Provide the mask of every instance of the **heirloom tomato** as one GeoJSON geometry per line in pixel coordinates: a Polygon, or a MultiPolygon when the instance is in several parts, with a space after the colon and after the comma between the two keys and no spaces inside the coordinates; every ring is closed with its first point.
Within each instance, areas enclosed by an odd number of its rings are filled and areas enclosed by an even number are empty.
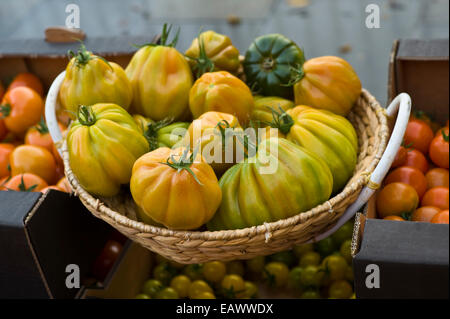
{"type": "Polygon", "coordinates": [[[135,162],[130,183],[130,187],[133,198],[144,214],[149,216],[155,221],[162,224],[171,229],[196,229],[211,219],[220,204],[222,194],[216,177],[211,167],[192,152],[189,156],[189,148],[173,150],[163,147],[148,153],[141,157],[135,162]]]}
{"type": "Polygon", "coordinates": [[[333,175],[333,193],[337,192],[343,188],[353,173],[357,160],[358,142],[355,130],[349,121],[343,117],[328,111],[316,109],[306,106],[301,105],[288,110],[285,112],[280,110],[273,113],[273,119],[270,126],[277,129],[283,134],[285,134],[287,139],[307,149],[325,161],[333,175]]]}
{"type": "Polygon", "coordinates": [[[422,206],[414,211],[411,215],[411,221],[424,222],[430,222],[433,217],[438,213],[442,210],[441,209],[437,207],[431,206],[422,206]]]}
{"type": "Polygon", "coordinates": [[[428,171],[429,167],[428,161],[424,154],[421,152],[415,149],[408,149],[405,161],[402,166],[408,166],[417,168],[425,174],[428,171]]]}
{"type": "Polygon", "coordinates": [[[199,76],[206,72],[224,70],[235,74],[240,65],[239,56],[239,51],[233,46],[229,37],[210,30],[201,33],[199,36],[192,41],[191,45],[185,54],[194,72],[199,76]]]}
{"type": "Polygon", "coordinates": [[[308,210],[328,200],[331,194],[333,185],[333,177],[326,163],[311,152],[283,138],[270,138],[262,141],[259,145],[256,154],[233,166],[222,176],[219,183],[222,190],[223,198],[219,209],[208,225],[209,230],[235,229],[248,227],[276,221],[280,219],[287,218],[308,210]]]}
{"type": "Polygon", "coordinates": [[[130,82],[121,66],[113,62],[109,62],[102,58],[87,51],[83,44],[77,54],[70,52],[72,58],[66,68],[66,73],[59,92],[59,97],[63,107],[74,114],[78,111],[79,105],[92,105],[98,103],[113,103],[118,105],[127,110],[132,100],[133,94],[130,82]]]}
{"type": "Polygon", "coordinates": [[[210,111],[214,111],[232,114],[236,117],[241,125],[247,124],[254,107],[254,103],[252,93],[245,83],[238,78],[225,71],[213,72],[203,74],[194,84],[190,91],[189,98],[189,107],[195,119],[204,113],[210,111]]]}
{"type": "Polygon", "coordinates": [[[439,208],[442,210],[449,209],[449,189],[445,187],[434,187],[427,191],[424,195],[421,202],[422,206],[434,206],[439,208]]]}
{"type": "Polygon", "coordinates": [[[421,120],[414,118],[409,120],[405,133],[404,137],[404,141],[405,145],[408,145],[420,151],[425,154],[427,154],[429,147],[434,135],[432,130],[429,125],[425,122],[421,120]]]}
{"type": "Polygon", "coordinates": [[[448,169],[440,168],[433,168],[427,172],[425,176],[427,180],[427,188],[430,189],[434,187],[440,187],[438,186],[449,188],[449,171],[448,169]]]}
{"type": "Polygon", "coordinates": [[[449,169],[449,129],[445,128],[440,131],[440,134],[433,138],[429,147],[429,156],[433,163],[442,168],[449,169]]]}
{"type": "Polygon", "coordinates": [[[144,131],[144,135],[149,143],[151,151],[156,149],[160,147],[166,147],[170,148],[174,147],[178,143],[180,143],[186,133],[188,128],[190,124],[186,122],[179,122],[171,123],[168,121],[163,120],[156,122],[152,122],[148,124],[146,130],[144,131]]]}
{"type": "Polygon", "coordinates": [[[341,58],[332,56],[325,56],[311,59],[306,61],[296,77],[294,87],[295,102],[297,105],[302,104],[310,106],[315,108],[328,110],[340,115],[346,116],[349,112],[360,95],[362,88],[360,80],[350,64],[341,58]]]}
{"type": "Polygon", "coordinates": [[[37,93],[42,97],[44,93],[44,91],[42,83],[38,77],[31,73],[23,72],[25,73],[20,73],[15,76],[12,81],[8,87],[8,91],[13,89],[17,87],[27,87],[34,90],[37,93]]]}
{"type": "Polygon", "coordinates": [[[404,216],[409,217],[408,215],[412,213],[417,207],[419,203],[419,197],[415,189],[410,185],[405,183],[399,182],[387,184],[378,194],[376,200],[376,207],[379,218],[384,218],[388,216],[404,216]]]}
{"type": "Polygon", "coordinates": [[[131,116],[122,108],[115,104],[99,103],[92,106],[80,106],[77,116],[77,120],[72,123],[67,138],[70,165],[73,172],[84,189],[92,194],[103,196],[113,196],[118,193],[121,184],[127,184],[130,180],[133,164],[138,158],[149,150],[149,145],[131,116]]]}
{"type": "Polygon", "coordinates": [[[41,177],[51,186],[56,180],[56,164],[53,155],[46,149],[40,146],[28,145],[22,145],[15,148],[10,155],[9,161],[10,159],[11,175],[13,176],[25,173],[31,173],[41,177]]]}
{"type": "Polygon", "coordinates": [[[0,178],[11,175],[10,174],[10,162],[9,157],[15,147],[13,144],[5,143],[0,143],[0,178]]]}
{"type": "Polygon", "coordinates": [[[206,162],[211,165],[216,173],[221,174],[235,163],[244,159],[244,155],[245,149],[244,144],[239,141],[239,136],[243,137],[243,132],[236,117],[228,113],[214,112],[206,112],[197,119],[192,122],[189,127],[187,133],[183,139],[182,144],[191,148],[191,150],[197,149],[202,155],[206,162]]]}
{"type": "Polygon", "coordinates": [[[40,95],[33,90],[27,87],[17,87],[10,90],[4,96],[0,106],[0,120],[3,119],[6,127],[9,131],[17,135],[22,135],[29,127],[38,123],[41,118],[44,107],[44,103],[40,95]]]}
{"type": "Polygon", "coordinates": [[[170,44],[166,43],[170,30],[164,25],[163,32],[161,36],[161,44],[157,45],[151,44],[142,46],[133,56],[125,71],[131,82],[133,93],[132,110],[137,113],[158,121],[168,118],[175,120],[183,119],[189,117],[189,91],[192,85],[193,80],[191,71],[188,63],[183,55],[174,48],[178,35],[170,44]]]}
{"type": "Polygon", "coordinates": [[[43,189],[48,186],[45,180],[38,176],[34,174],[29,173],[20,174],[12,177],[3,185],[8,190],[16,191],[31,192],[39,192],[43,189]]]}
{"type": "Polygon", "coordinates": [[[293,69],[300,70],[305,60],[303,51],[291,40],[280,34],[269,34],[257,37],[247,50],[243,64],[246,80],[250,87],[260,94],[267,96],[277,96],[285,98],[293,98],[293,90],[289,85],[291,81],[293,69]]]}
{"type": "Polygon", "coordinates": [[[263,96],[254,96],[254,103],[255,105],[251,117],[252,124],[257,127],[264,127],[268,125],[272,122],[273,118],[273,111],[280,111],[280,107],[284,112],[293,107],[294,107],[294,103],[292,101],[282,98],[274,96],[265,97],[263,96]]]}
{"type": "Polygon", "coordinates": [[[427,190],[427,181],[423,173],[418,169],[414,167],[403,166],[393,170],[389,173],[384,181],[385,185],[395,182],[400,182],[408,184],[412,186],[416,191],[420,199],[427,190]]]}
{"type": "Polygon", "coordinates": [[[449,224],[449,210],[447,209],[448,210],[444,210],[438,213],[432,218],[430,222],[432,223],[439,224],[449,224]]]}

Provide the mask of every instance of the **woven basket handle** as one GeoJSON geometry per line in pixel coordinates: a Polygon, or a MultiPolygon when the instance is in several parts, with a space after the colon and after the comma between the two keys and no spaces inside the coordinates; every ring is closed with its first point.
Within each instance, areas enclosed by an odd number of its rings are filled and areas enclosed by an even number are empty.
{"type": "Polygon", "coordinates": [[[49,89],[45,103],[45,116],[47,125],[51,136],[57,149],[61,156],[62,156],[61,150],[62,134],[58,124],[56,113],[56,108],[58,96],[60,88],[65,76],[65,71],[64,71],[58,75],[53,82],[49,89]]]}
{"type": "Polygon", "coordinates": [[[369,199],[379,187],[387,174],[391,166],[402,143],[403,139],[409,119],[411,110],[411,99],[409,95],[405,93],[401,93],[391,102],[387,109],[387,116],[392,119],[397,113],[397,118],[390,139],[383,155],[374,171],[373,171],[367,184],[362,190],[356,201],[351,205],[347,209],[338,221],[332,228],[316,237],[308,242],[316,242],[329,236],[335,232],[358,212],[362,206],[366,204],[369,199]]]}

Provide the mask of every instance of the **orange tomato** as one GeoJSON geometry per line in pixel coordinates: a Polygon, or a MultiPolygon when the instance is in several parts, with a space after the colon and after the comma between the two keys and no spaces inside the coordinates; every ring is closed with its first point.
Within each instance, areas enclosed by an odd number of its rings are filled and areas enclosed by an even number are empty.
{"type": "Polygon", "coordinates": [[[406,221],[405,219],[399,216],[394,215],[390,215],[383,218],[385,220],[402,221],[406,221]]]}
{"type": "Polygon", "coordinates": [[[403,166],[396,169],[389,173],[385,180],[385,185],[395,182],[402,182],[411,185],[416,191],[420,199],[427,190],[427,181],[423,173],[418,169],[413,167],[403,166]]]}
{"type": "Polygon", "coordinates": [[[19,135],[25,132],[29,127],[34,125],[39,122],[44,108],[44,103],[41,97],[36,92],[29,88],[25,87],[17,87],[7,92],[2,101],[0,107],[0,117],[4,117],[4,122],[8,130],[15,134],[19,135]]]}
{"type": "Polygon", "coordinates": [[[5,138],[8,132],[8,131],[5,124],[3,119],[0,119],[0,142],[5,138]]]}
{"type": "Polygon", "coordinates": [[[449,189],[444,187],[434,187],[427,191],[423,197],[421,202],[422,206],[434,206],[439,208],[443,210],[448,209],[449,209],[449,189]]]}
{"type": "Polygon", "coordinates": [[[429,156],[432,162],[438,166],[444,168],[449,168],[449,127],[444,129],[440,130],[440,134],[437,135],[432,141],[429,147],[429,156]]]}
{"type": "Polygon", "coordinates": [[[448,209],[442,211],[437,214],[432,218],[431,223],[440,224],[449,224],[449,211],[448,209]]]}
{"type": "Polygon", "coordinates": [[[69,193],[73,191],[72,190],[66,178],[67,177],[64,177],[60,179],[56,185],[57,187],[61,189],[65,192],[69,193]]]}
{"type": "Polygon", "coordinates": [[[15,77],[10,84],[8,88],[8,92],[9,91],[17,87],[27,87],[34,90],[37,93],[41,96],[43,96],[44,92],[42,83],[38,77],[31,73],[20,73],[15,76],[15,77]]]}
{"type": "Polygon", "coordinates": [[[387,185],[378,193],[376,200],[376,206],[378,215],[381,219],[391,215],[400,216],[412,213],[417,207],[419,202],[419,198],[415,189],[411,186],[405,183],[398,182],[394,182],[387,185]]]}
{"type": "Polygon", "coordinates": [[[43,194],[47,192],[51,189],[56,190],[61,192],[65,192],[66,191],[62,189],[57,186],[53,185],[52,186],[48,186],[40,190],[43,194]]]}
{"type": "MultiPolygon", "coordinates": [[[[45,148],[53,154],[53,150],[54,146],[53,141],[50,134],[47,126],[44,120],[43,119],[36,125],[28,129],[28,130],[25,136],[25,144],[31,145],[40,146],[45,148]]],[[[65,128],[62,124],[58,124],[62,132],[65,128]]]]}
{"type": "Polygon", "coordinates": [[[4,190],[8,190],[5,187],[6,183],[9,181],[10,177],[11,176],[6,176],[2,178],[0,178],[0,191],[4,190]]]}
{"type": "Polygon", "coordinates": [[[9,163],[9,157],[15,147],[13,144],[1,143],[0,144],[0,178],[11,175],[10,174],[9,163]]]}
{"type": "Polygon", "coordinates": [[[448,169],[440,168],[433,168],[427,172],[425,176],[427,180],[427,189],[430,189],[434,187],[440,187],[438,186],[449,188],[449,171],[448,169]]]}
{"type": "Polygon", "coordinates": [[[32,173],[39,176],[45,180],[48,184],[52,184],[56,178],[56,164],[52,154],[46,149],[38,146],[30,145],[21,145],[14,149],[10,156],[11,175],[13,176],[24,173],[32,173]]]}
{"type": "Polygon", "coordinates": [[[428,171],[429,167],[427,159],[423,153],[415,149],[409,149],[407,152],[405,161],[403,165],[404,166],[408,166],[417,168],[425,174],[428,171]]]}
{"type": "Polygon", "coordinates": [[[34,192],[38,192],[49,185],[40,177],[34,174],[28,173],[24,173],[26,174],[22,174],[14,176],[5,184],[5,188],[9,190],[18,191],[34,192]]]}
{"type": "Polygon", "coordinates": [[[437,207],[431,206],[423,206],[415,210],[411,216],[411,220],[413,221],[424,222],[430,222],[433,217],[438,213],[442,210],[441,209],[437,207]]]}
{"type": "Polygon", "coordinates": [[[423,153],[427,153],[430,144],[433,138],[434,134],[432,130],[429,125],[425,122],[416,118],[412,118],[408,123],[404,137],[404,141],[406,145],[410,145],[416,149],[417,149],[423,153]]]}
{"type": "Polygon", "coordinates": [[[407,148],[403,147],[405,146],[400,146],[400,147],[393,162],[391,166],[391,168],[395,168],[401,166],[405,163],[407,155],[407,148]]]}

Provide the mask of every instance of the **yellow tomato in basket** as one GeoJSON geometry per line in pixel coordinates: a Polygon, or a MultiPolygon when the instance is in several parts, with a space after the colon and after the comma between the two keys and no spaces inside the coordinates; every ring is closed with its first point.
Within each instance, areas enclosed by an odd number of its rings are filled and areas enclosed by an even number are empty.
{"type": "Polygon", "coordinates": [[[311,59],[306,61],[297,76],[297,81],[294,85],[294,90],[295,102],[297,105],[304,104],[315,108],[328,110],[343,116],[347,115],[361,93],[362,86],[360,80],[351,65],[343,59],[335,56],[324,56],[311,59]]]}
{"type": "Polygon", "coordinates": [[[132,92],[131,85],[122,67],[115,63],[106,61],[106,60],[87,51],[83,44],[77,54],[71,53],[72,57],[66,68],[66,74],[60,89],[59,94],[60,102],[65,109],[73,113],[72,117],[78,110],[79,105],[92,105],[98,103],[113,103],[118,105],[126,110],[129,108],[132,98],[132,92]]]}
{"type": "Polygon", "coordinates": [[[101,103],[91,106],[80,106],[78,113],[77,120],[72,123],[67,138],[70,166],[82,187],[87,191],[95,195],[106,196],[113,196],[118,193],[121,185],[129,182],[133,165],[138,158],[149,150],[148,143],[131,116],[122,108],[116,104],[101,103]]]}
{"type": "Polygon", "coordinates": [[[252,94],[248,86],[238,78],[225,71],[211,72],[203,74],[194,84],[189,95],[189,106],[194,117],[197,118],[204,113],[210,111],[214,111],[232,114],[237,117],[241,125],[247,124],[254,107],[254,103],[252,94]]]}
{"type": "Polygon", "coordinates": [[[162,224],[171,229],[178,229],[183,230],[196,229],[210,220],[221,202],[222,194],[216,177],[212,168],[199,157],[190,152],[188,148],[180,148],[173,150],[164,147],[148,153],[138,159],[134,165],[130,185],[130,189],[135,202],[141,208],[140,212],[144,216],[138,216],[142,220],[148,220],[148,216],[156,222],[162,224]]]}
{"type": "Polygon", "coordinates": [[[291,101],[280,97],[272,96],[254,96],[255,105],[254,109],[251,115],[251,120],[256,127],[264,127],[268,125],[273,119],[273,112],[275,111],[279,112],[281,108],[281,110],[286,111],[291,108],[294,107],[294,103],[291,101]]]}

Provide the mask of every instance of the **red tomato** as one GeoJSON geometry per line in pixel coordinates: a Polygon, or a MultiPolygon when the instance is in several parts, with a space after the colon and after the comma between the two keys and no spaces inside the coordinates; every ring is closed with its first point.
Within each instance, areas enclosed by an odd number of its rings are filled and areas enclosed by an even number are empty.
{"type": "Polygon", "coordinates": [[[442,211],[437,214],[432,218],[431,223],[442,224],[449,224],[449,211],[448,209],[442,211]]]}
{"type": "Polygon", "coordinates": [[[434,135],[433,131],[427,123],[421,120],[415,118],[411,118],[407,126],[404,138],[405,145],[410,145],[414,148],[424,153],[427,153],[429,146],[434,135]]]}
{"type": "Polygon", "coordinates": [[[448,169],[440,168],[433,168],[427,172],[425,176],[427,180],[427,188],[430,189],[434,187],[440,187],[438,186],[449,188],[449,171],[448,169]]]}
{"type": "Polygon", "coordinates": [[[395,168],[401,166],[403,166],[406,160],[407,156],[407,150],[404,146],[400,146],[400,147],[393,162],[391,166],[391,168],[395,168]]]}
{"type": "Polygon", "coordinates": [[[438,213],[442,210],[441,209],[437,207],[431,206],[423,206],[413,211],[415,212],[411,215],[411,219],[412,221],[425,222],[430,222],[433,217],[438,213]]]}
{"type": "Polygon", "coordinates": [[[0,178],[11,175],[10,174],[9,157],[15,147],[13,144],[0,143],[0,178]]]}
{"type": "Polygon", "coordinates": [[[427,191],[423,197],[421,202],[422,206],[434,206],[439,208],[443,210],[448,209],[449,209],[449,189],[444,187],[434,187],[427,191]]]}
{"type": "Polygon", "coordinates": [[[378,215],[381,219],[391,215],[400,216],[412,213],[417,207],[419,202],[419,198],[415,189],[411,186],[407,184],[398,182],[394,182],[387,185],[377,194],[376,201],[376,206],[378,215]]]}
{"type": "Polygon", "coordinates": [[[404,163],[403,166],[408,166],[417,168],[425,174],[428,170],[429,167],[428,162],[424,154],[421,152],[415,149],[409,149],[406,154],[406,158],[404,163]]]}
{"type": "Polygon", "coordinates": [[[395,182],[400,182],[408,184],[412,186],[416,191],[420,199],[427,190],[427,181],[423,173],[418,169],[413,167],[403,166],[398,168],[397,168],[389,173],[385,180],[385,185],[395,182]]]}
{"type": "Polygon", "coordinates": [[[29,73],[19,73],[13,80],[10,85],[9,84],[8,91],[9,91],[17,87],[27,87],[34,90],[37,93],[42,97],[44,92],[42,82],[40,81],[38,77],[33,74],[29,73]]]}
{"type": "Polygon", "coordinates": [[[449,169],[449,128],[444,128],[446,129],[440,130],[440,134],[439,134],[433,139],[429,147],[429,156],[433,163],[440,167],[449,169]]]}
{"type": "Polygon", "coordinates": [[[114,240],[108,240],[99,256],[97,258],[94,263],[92,271],[94,277],[100,281],[104,280],[108,274],[111,268],[119,256],[122,249],[122,245],[118,242],[114,240]]]}

